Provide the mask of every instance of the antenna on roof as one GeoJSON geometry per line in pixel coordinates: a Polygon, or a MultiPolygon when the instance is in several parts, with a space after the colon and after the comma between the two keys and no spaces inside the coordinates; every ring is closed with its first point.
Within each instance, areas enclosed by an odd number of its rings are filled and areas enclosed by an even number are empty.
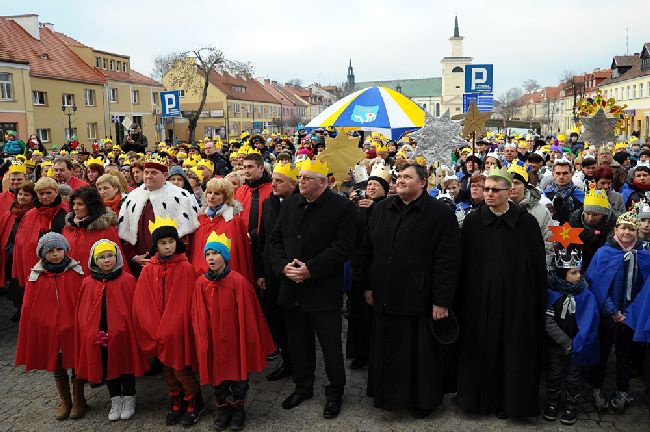
{"type": "Polygon", "coordinates": [[[626,55],[629,55],[629,29],[630,28],[626,27],[626,55]]]}

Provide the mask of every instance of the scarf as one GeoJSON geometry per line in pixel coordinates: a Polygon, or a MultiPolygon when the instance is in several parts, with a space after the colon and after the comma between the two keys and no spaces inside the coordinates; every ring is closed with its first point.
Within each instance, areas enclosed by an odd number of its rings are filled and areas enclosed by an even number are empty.
{"type": "Polygon", "coordinates": [[[635,188],[642,191],[650,191],[650,184],[644,185],[640,184],[635,181],[633,181],[632,184],[634,187],[635,188]]]}
{"type": "Polygon", "coordinates": [[[625,293],[627,302],[632,300],[631,296],[636,272],[638,270],[637,255],[637,251],[635,247],[637,243],[637,239],[628,246],[624,245],[615,233],[612,237],[624,252],[624,261],[627,262],[627,269],[625,281],[625,293]]]}
{"type": "Polygon", "coordinates": [[[561,318],[565,319],[567,315],[574,315],[576,312],[576,304],[574,296],[583,291],[586,287],[586,283],[584,277],[581,277],[577,284],[572,284],[554,274],[551,274],[549,280],[550,288],[555,291],[558,291],[566,295],[562,308],[561,318]]]}
{"type": "Polygon", "coordinates": [[[119,213],[121,205],[122,196],[119,192],[111,199],[106,199],[104,200],[104,204],[105,206],[111,208],[116,214],[120,214],[119,213]]]}
{"type": "Polygon", "coordinates": [[[25,205],[21,205],[16,201],[15,201],[11,204],[10,208],[10,212],[18,219],[21,219],[27,211],[35,207],[33,201],[29,204],[25,205]]]}
{"type": "Polygon", "coordinates": [[[223,203],[214,208],[214,209],[211,207],[207,207],[206,212],[208,216],[213,220],[216,216],[221,214],[225,208],[224,207],[224,203],[223,203]]]}
{"type": "Polygon", "coordinates": [[[621,240],[618,238],[616,234],[615,235],[614,233],[613,238],[620,247],[624,252],[628,252],[632,250],[633,249],[635,245],[637,240],[636,239],[628,245],[623,244],[621,240]]]}
{"type": "Polygon", "coordinates": [[[570,214],[575,210],[574,201],[572,196],[574,192],[575,188],[574,184],[571,181],[566,185],[562,187],[559,186],[553,181],[550,186],[555,195],[556,198],[560,198],[564,204],[564,209],[570,214]]]}
{"type": "Polygon", "coordinates": [[[208,270],[205,274],[206,279],[213,282],[218,281],[224,278],[229,274],[231,270],[229,266],[227,264],[224,269],[221,272],[217,273],[211,270],[208,270]]]}
{"type": "Polygon", "coordinates": [[[113,271],[106,273],[104,273],[98,270],[92,269],[91,270],[91,275],[93,279],[100,281],[108,281],[116,279],[122,272],[122,267],[113,270],[113,271]]]}
{"type": "Polygon", "coordinates": [[[82,219],[81,220],[77,219],[73,211],[68,218],[68,222],[73,226],[78,228],[85,229],[92,223],[102,215],[89,215],[82,219]]]}
{"type": "Polygon", "coordinates": [[[266,170],[264,170],[261,177],[259,179],[252,181],[248,182],[247,180],[246,184],[252,189],[254,189],[266,183],[270,183],[272,179],[269,175],[266,170]]]}
{"type": "Polygon", "coordinates": [[[71,262],[71,258],[70,258],[66,256],[61,262],[57,264],[49,262],[50,261],[44,260],[43,261],[43,268],[47,271],[51,273],[57,273],[55,274],[61,273],[66,269],[71,262]]]}

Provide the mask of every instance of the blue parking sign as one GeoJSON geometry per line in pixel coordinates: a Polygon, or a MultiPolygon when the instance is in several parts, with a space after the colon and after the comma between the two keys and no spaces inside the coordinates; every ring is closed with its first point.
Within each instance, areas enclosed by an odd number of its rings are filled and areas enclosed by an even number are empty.
{"type": "Polygon", "coordinates": [[[493,64],[478,64],[476,65],[467,65],[465,69],[465,93],[493,93],[493,64]]]}
{"type": "Polygon", "coordinates": [[[180,104],[180,90],[173,90],[175,91],[160,92],[161,104],[161,115],[163,118],[168,117],[181,117],[180,104]]]}

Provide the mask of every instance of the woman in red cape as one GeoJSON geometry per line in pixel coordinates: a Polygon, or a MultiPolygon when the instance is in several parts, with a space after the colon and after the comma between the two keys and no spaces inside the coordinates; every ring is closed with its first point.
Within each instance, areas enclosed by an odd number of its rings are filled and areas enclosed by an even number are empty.
{"type": "MultiPolygon", "coordinates": [[[[66,223],[62,233],[70,243],[70,257],[79,262],[83,269],[86,276],[90,273],[88,265],[92,246],[100,239],[107,239],[119,245],[120,243],[117,228],[117,215],[105,207],[100,195],[94,187],[86,186],[73,191],[70,200],[72,211],[66,215],[66,223]]],[[[127,265],[123,270],[129,272],[127,265]]]]}
{"type": "Polygon", "coordinates": [[[205,273],[209,269],[202,251],[210,233],[224,234],[232,241],[230,267],[245,277],[251,284],[255,283],[253,255],[245,225],[240,213],[242,209],[241,204],[232,197],[234,193],[232,183],[224,179],[213,178],[206,184],[206,207],[203,214],[198,215],[200,225],[193,235],[193,239],[190,243],[190,257],[197,276],[205,273]]]}
{"type": "Polygon", "coordinates": [[[20,223],[15,237],[20,240],[15,244],[12,277],[16,278],[20,287],[26,287],[27,278],[32,268],[38,261],[35,251],[39,239],[43,234],[51,231],[61,233],[65,223],[66,208],[61,199],[58,192],[58,185],[54,179],[47,177],[43,177],[36,182],[34,188],[37,195],[37,201],[36,206],[25,214],[20,223]]]}

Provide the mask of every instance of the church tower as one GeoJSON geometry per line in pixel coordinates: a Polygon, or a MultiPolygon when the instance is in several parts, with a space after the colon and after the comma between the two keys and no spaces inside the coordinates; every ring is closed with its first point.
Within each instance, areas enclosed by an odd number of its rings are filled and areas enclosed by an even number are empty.
{"type": "Polygon", "coordinates": [[[345,84],[346,89],[345,89],[347,94],[354,92],[356,83],[355,82],[355,77],[353,69],[351,62],[351,59],[350,59],[347,76],[346,85],[345,84]]]}
{"type": "Polygon", "coordinates": [[[463,56],[463,42],[464,38],[460,34],[458,19],[456,15],[454,22],[453,36],[449,38],[451,46],[451,56],[444,57],[441,61],[442,67],[442,103],[441,114],[448,110],[451,116],[462,114],[462,102],[464,90],[465,67],[472,62],[473,58],[463,56]]]}

